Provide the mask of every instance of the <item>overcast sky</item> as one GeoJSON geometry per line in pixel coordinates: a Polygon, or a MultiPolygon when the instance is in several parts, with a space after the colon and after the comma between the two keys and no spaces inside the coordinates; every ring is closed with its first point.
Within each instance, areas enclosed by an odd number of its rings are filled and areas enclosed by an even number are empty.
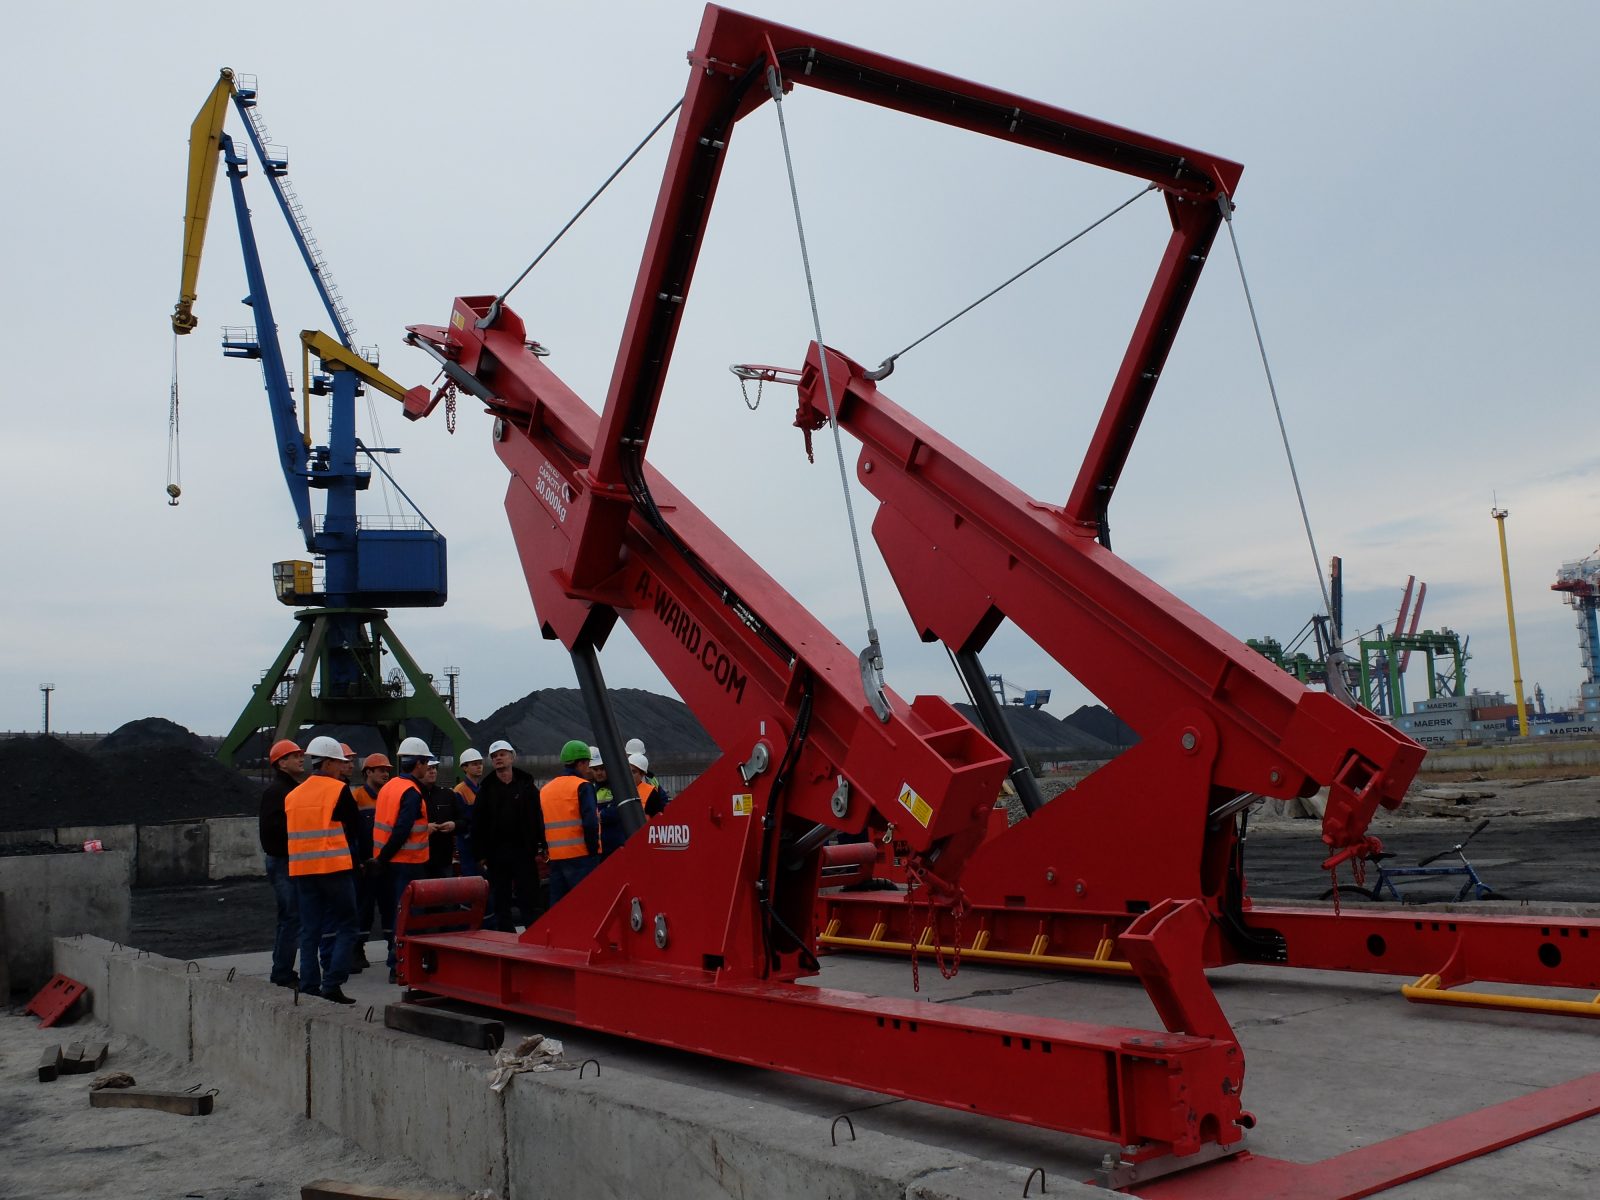
{"type": "MultiPolygon", "coordinates": [[[[258,367],[220,358],[220,327],[251,323],[226,188],[221,182],[199,288],[200,330],[181,344],[183,504],[165,504],[167,419],[189,125],[222,65],[258,76],[264,115],[366,342],[405,384],[431,379],[430,360],[400,344],[405,324],[444,321],[454,295],[500,291],[682,92],[701,6],[686,2],[555,5],[281,4],[29,5],[10,12],[0,75],[5,154],[3,319],[12,353],[3,484],[10,583],[0,599],[0,729],[38,729],[41,682],[53,682],[56,728],[99,731],[158,714],[205,733],[225,733],[294,623],[271,594],[270,562],[304,554],[276,460],[258,367]]],[[[1599,8],[1587,3],[1124,4],[772,3],[748,6],[782,21],[1243,162],[1236,223],[1322,557],[1344,557],[1347,632],[1392,622],[1407,574],[1429,583],[1424,625],[1470,636],[1470,684],[1510,692],[1512,676],[1492,500],[1507,508],[1523,678],[1565,705],[1582,678],[1574,617],[1548,585],[1600,541],[1595,314],[1599,8]]],[[[1130,180],[799,89],[785,104],[827,341],[873,364],[1132,193],[1130,180]]],[[[651,446],[652,460],[852,647],[864,630],[835,465],[806,466],[788,391],[747,412],[728,362],[800,363],[811,329],[772,106],[738,126],[651,446]]],[[[1230,252],[1212,255],[1112,509],[1118,554],[1236,635],[1291,638],[1322,603],[1230,252]]],[[[903,361],[883,391],[1044,501],[1064,501],[1167,234],[1162,205],[1150,197],[903,361]]],[[[379,397],[381,434],[360,413],[361,436],[405,449],[390,467],[449,540],[451,600],[443,610],[396,611],[392,624],[428,670],[461,667],[464,716],[479,717],[537,687],[574,685],[565,652],[540,640],[502,506],[506,481],[482,414],[465,405],[454,438],[440,417],[412,426],[379,397]]],[[[663,135],[511,299],[563,379],[600,407],[666,153],[663,135]]],[[[326,325],[263,180],[248,181],[285,348],[302,327],[326,325]]],[[[869,569],[892,687],[957,694],[944,654],[918,644],[869,538],[869,569]]],[[[1001,634],[985,664],[1020,684],[1055,688],[1058,716],[1089,697],[1014,632],[1001,634]]],[[[611,684],[667,689],[642,652],[619,630],[603,660],[611,684]]]]}

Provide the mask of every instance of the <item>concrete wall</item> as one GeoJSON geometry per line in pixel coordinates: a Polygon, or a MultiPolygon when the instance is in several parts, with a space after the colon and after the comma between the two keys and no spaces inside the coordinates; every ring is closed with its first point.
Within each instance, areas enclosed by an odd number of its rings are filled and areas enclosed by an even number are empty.
{"type": "Polygon", "coordinates": [[[89,840],[99,840],[106,851],[124,851],[130,886],[183,886],[241,877],[262,877],[265,873],[259,843],[257,818],[250,816],[141,826],[135,824],[62,827],[0,832],[0,846],[39,843],[78,846],[89,840]]]}
{"type": "Polygon", "coordinates": [[[141,825],[138,831],[138,858],[135,881],[138,886],[168,886],[188,884],[206,880],[209,861],[209,844],[208,829],[205,822],[141,825]]]}
{"type": "Polygon", "coordinates": [[[52,941],[57,938],[86,932],[120,941],[128,938],[131,910],[125,855],[117,852],[95,854],[77,853],[43,854],[0,858],[0,896],[4,896],[4,930],[0,945],[4,945],[11,989],[32,993],[47,982],[52,972],[52,941]]]}
{"type": "Polygon", "coordinates": [[[1466,770],[1483,771],[1532,768],[1558,771],[1563,767],[1600,765],[1600,743],[1593,740],[1570,742],[1554,739],[1539,738],[1494,745],[1456,749],[1431,749],[1421,768],[1421,772],[1466,770]]]}
{"type": "Polygon", "coordinates": [[[259,838],[258,819],[253,817],[214,818],[206,821],[208,853],[206,876],[210,881],[246,876],[264,876],[264,867],[259,838]]]}
{"type": "MultiPolygon", "coordinates": [[[[425,1172],[466,1189],[490,1189],[509,1200],[539,1200],[551,1196],[676,1200],[760,1196],[870,1200],[960,1200],[1021,1195],[1026,1171],[865,1129],[856,1140],[830,1144],[828,1118],[612,1068],[580,1080],[575,1071],[517,1075],[501,1094],[490,1091],[488,1055],[390,1030],[361,1010],[307,1001],[266,983],[116,947],[95,937],[56,941],[56,969],[90,984],[93,1013],[120,1033],[147,1041],[177,1059],[201,1066],[214,1086],[245,1088],[285,1111],[305,1115],[382,1158],[409,1159],[425,1172]]],[[[1076,1186],[1073,1195],[1112,1195],[1076,1186]]]]}

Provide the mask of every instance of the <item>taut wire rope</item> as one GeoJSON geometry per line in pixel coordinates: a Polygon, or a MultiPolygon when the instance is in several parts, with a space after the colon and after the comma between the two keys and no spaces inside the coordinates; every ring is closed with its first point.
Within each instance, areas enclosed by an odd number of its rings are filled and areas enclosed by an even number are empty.
{"type": "Polygon", "coordinates": [[[680,97],[577,211],[535,257],[515,280],[494,300],[485,316],[479,323],[480,327],[487,328],[498,316],[503,302],[598,199],[682,106],[683,101],[680,97]]]}
{"type": "MultiPolygon", "coordinates": [[[[1218,198],[1218,206],[1227,228],[1258,349],[1288,464],[1313,563],[1314,575],[1317,581],[1325,613],[1332,622],[1332,605],[1327,583],[1322,574],[1321,562],[1283,415],[1280,401],[1249,284],[1233,222],[1233,205],[1230,197],[1225,194],[1218,198]]],[[[1354,704],[1354,699],[1348,694],[1342,668],[1328,671],[1329,681],[1338,680],[1335,693],[1347,703],[1354,704]]],[[[1332,656],[1343,658],[1342,649],[1336,648],[1332,656]]],[[[1330,664],[1341,668],[1342,664],[1330,664]]]]}
{"type": "Polygon", "coordinates": [[[782,84],[775,66],[768,65],[767,82],[777,114],[806,285],[821,368],[821,374],[833,438],[867,628],[868,645],[859,656],[864,688],[868,699],[881,722],[887,722],[890,712],[884,689],[882,650],[874,620],[838,420],[837,405],[831,382],[826,345],[823,336],[791,153],[783,110],[782,84]]]}
{"type": "Polygon", "coordinates": [[[897,359],[938,333],[1071,245],[1131,205],[1145,194],[1159,188],[1152,182],[1102,216],[1032,262],[900,350],[884,359],[875,370],[867,373],[867,379],[880,380],[891,374],[897,359]]]}

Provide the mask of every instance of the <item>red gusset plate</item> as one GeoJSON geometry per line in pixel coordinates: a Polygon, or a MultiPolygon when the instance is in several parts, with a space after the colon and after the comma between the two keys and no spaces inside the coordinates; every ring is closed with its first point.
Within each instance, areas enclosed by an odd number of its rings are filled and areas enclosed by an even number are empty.
{"type": "Polygon", "coordinates": [[[1303,1164],[1248,1153],[1142,1185],[1135,1185],[1132,1194],[1147,1200],[1349,1200],[1370,1195],[1600,1113],[1600,1073],[1595,1073],[1315,1163],[1303,1164]]]}

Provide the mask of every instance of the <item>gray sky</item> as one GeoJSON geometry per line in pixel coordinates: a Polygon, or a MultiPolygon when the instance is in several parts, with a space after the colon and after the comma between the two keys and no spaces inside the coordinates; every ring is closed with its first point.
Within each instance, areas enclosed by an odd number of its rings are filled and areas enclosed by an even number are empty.
{"type": "MultiPolygon", "coordinates": [[[[167,408],[189,124],[223,64],[259,76],[261,108],[360,329],[403,383],[430,379],[430,360],[400,344],[405,324],[443,322],[453,296],[500,290],[682,91],[701,6],[674,2],[595,5],[236,4],[26,6],[10,15],[0,80],[7,171],[0,308],[14,355],[4,491],[11,583],[0,600],[0,729],[37,729],[41,681],[55,682],[55,726],[94,731],[157,713],[209,734],[226,731],[293,625],[271,594],[270,562],[304,554],[274,455],[258,368],[220,357],[220,327],[250,322],[226,187],[220,181],[196,309],[202,328],[180,345],[184,502],[164,504],[167,408]]],[[[1471,635],[1470,683],[1510,692],[1511,670],[1491,498],[1506,506],[1524,679],[1564,705],[1581,680],[1573,614],[1549,588],[1559,566],[1600,542],[1600,454],[1594,438],[1597,72],[1600,10],[1589,4],[1014,4],[769,2],[747,6],[772,18],[1242,161],[1237,227],[1322,556],[1344,556],[1347,631],[1392,621],[1408,573],[1430,584],[1423,624],[1471,635]]],[[[1133,192],[1129,180],[798,89],[786,105],[826,339],[857,359],[875,363],[1133,192]]],[[[652,444],[652,459],[851,646],[864,630],[834,464],[806,465],[786,390],[748,413],[728,362],[799,363],[811,332],[776,124],[770,106],[739,125],[652,444]]],[[[1119,554],[1238,636],[1294,636],[1321,601],[1230,253],[1213,255],[1119,490],[1113,518],[1119,554]]],[[[884,392],[1041,499],[1064,501],[1167,232],[1159,200],[1148,198],[902,362],[884,392]]],[[[382,401],[382,439],[405,447],[391,469],[449,540],[451,600],[445,609],[394,613],[395,628],[427,669],[462,668],[464,714],[476,717],[537,687],[573,685],[565,652],[539,638],[501,504],[506,482],[481,415],[465,406],[454,438],[439,417],[411,426],[382,401]]],[[[600,406],[666,152],[664,134],[511,299],[563,379],[600,406]]],[[[904,695],[958,690],[943,653],[919,645],[874,550],[868,566],[893,686],[904,695]]],[[[250,179],[256,224],[285,347],[301,327],[326,325],[262,179],[250,179]]],[[[1024,685],[1055,687],[1058,716],[1088,698],[1061,668],[1010,632],[994,642],[985,665],[1024,685]]],[[[604,657],[611,684],[667,689],[622,631],[604,657]]]]}

